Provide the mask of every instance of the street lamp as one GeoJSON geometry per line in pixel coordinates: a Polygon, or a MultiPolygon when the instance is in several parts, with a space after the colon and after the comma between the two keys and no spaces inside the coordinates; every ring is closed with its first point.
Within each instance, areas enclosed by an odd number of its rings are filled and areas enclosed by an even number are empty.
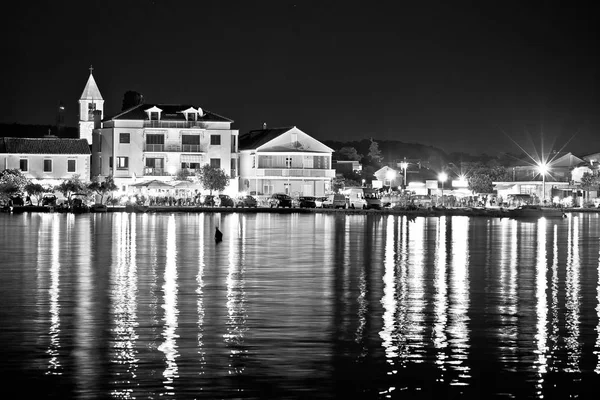
{"type": "Polygon", "coordinates": [[[444,188],[444,184],[447,179],[447,175],[445,172],[441,172],[438,176],[439,181],[441,181],[442,185],[441,193],[442,199],[442,206],[444,206],[444,199],[443,194],[444,188]]]}
{"type": "Polygon", "coordinates": [[[400,163],[400,167],[402,168],[403,172],[403,189],[407,188],[406,187],[407,182],[406,181],[406,176],[408,164],[406,161],[402,161],[404,162],[400,163]]]}
{"type": "Polygon", "coordinates": [[[539,171],[542,176],[542,184],[543,182],[542,189],[542,204],[546,203],[545,202],[545,176],[548,170],[548,167],[546,163],[543,162],[539,164],[539,171]]]}
{"type": "Polygon", "coordinates": [[[392,183],[396,176],[396,171],[392,169],[388,169],[386,173],[386,178],[389,182],[390,189],[391,189],[392,183]]]}

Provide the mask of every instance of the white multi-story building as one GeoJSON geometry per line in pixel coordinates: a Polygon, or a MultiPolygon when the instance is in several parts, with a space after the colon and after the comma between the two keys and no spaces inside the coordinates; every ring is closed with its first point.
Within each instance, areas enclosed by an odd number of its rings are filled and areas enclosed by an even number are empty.
{"type": "Polygon", "coordinates": [[[112,175],[117,186],[124,190],[131,184],[156,179],[165,181],[170,180],[183,168],[194,175],[195,170],[206,164],[223,169],[230,178],[229,190],[238,190],[238,130],[231,128],[232,120],[192,105],[152,104],[140,104],[104,120],[93,132],[92,161],[92,175],[103,177],[112,175]]]}
{"type": "Polygon", "coordinates": [[[295,127],[254,130],[240,136],[240,170],[239,191],[259,194],[286,193],[290,195],[310,195],[321,196],[330,191],[331,180],[335,177],[335,171],[332,167],[332,149],[295,127]]]}

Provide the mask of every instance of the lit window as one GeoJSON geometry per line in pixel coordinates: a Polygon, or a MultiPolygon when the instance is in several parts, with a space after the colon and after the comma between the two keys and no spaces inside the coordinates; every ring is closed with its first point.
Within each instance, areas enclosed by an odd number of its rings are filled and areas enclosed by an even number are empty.
{"type": "Polygon", "coordinates": [[[128,169],[128,157],[117,157],[117,169],[128,169]]]}

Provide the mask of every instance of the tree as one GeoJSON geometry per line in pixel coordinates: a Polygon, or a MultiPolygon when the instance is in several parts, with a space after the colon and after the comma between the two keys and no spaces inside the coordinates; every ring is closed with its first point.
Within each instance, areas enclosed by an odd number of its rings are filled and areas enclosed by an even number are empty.
{"type": "Polygon", "coordinates": [[[80,180],[79,175],[74,175],[71,179],[63,181],[63,182],[55,187],[55,190],[61,192],[67,200],[70,207],[72,202],[71,199],[72,195],[76,193],[84,192],[87,190],[87,186],[80,180]]]}
{"type": "Polygon", "coordinates": [[[597,190],[599,183],[599,177],[592,174],[593,173],[585,172],[582,176],[581,181],[581,185],[582,189],[586,192],[586,199],[589,199],[589,194],[590,190],[595,189],[597,190]]]}
{"type": "Polygon", "coordinates": [[[229,178],[223,169],[210,166],[209,164],[204,164],[197,172],[197,176],[198,180],[202,183],[204,189],[209,190],[211,195],[213,191],[222,192],[229,183],[229,178]]]}
{"type": "Polygon", "coordinates": [[[338,152],[339,161],[340,160],[357,161],[361,161],[362,157],[357,151],[354,147],[346,146],[347,147],[342,147],[338,152]]]}
{"type": "Polygon", "coordinates": [[[462,167],[467,166],[467,177],[469,188],[473,193],[492,193],[493,189],[493,181],[506,181],[509,179],[509,175],[505,168],[493,160],[487,164],[484,164],[480,162],[474,163],[464,163],[462,167]]]}
{"type": "Polygon", "coordinates": [[[182,181],[189,180],[190,176],[192,175],[189,171],[188,169],[178,169],[174,178],[174,179],[178,181],[182,181]]]}
{"type": "Polygon", "coordinates": [[[370,161],[373,165],[379,165],[383,161],[383,157],[381,155],[381,151],[380,151],[378,143],[376,142],[371,138],[370,141],[371,142],[369,148],[368,157],[370,161]]]}
{"type": "Polygon", "coordinates": [[[24,191],[28,193],[29,196],[33,196],[36,198],[36,202],[39,207],[42,197],[44,193],[48,193],[52,191],[52,189],[47,188],[42,185],[38,183],[29,182],[24,186],[24,191]]]}
{"type": "Polygon", "coordinates": [[[100,182],[98,177],[95,177],[89,185],[88,184],[88,189],[93,192],[94,192],[100,196],[100,204],[104,204],[104,196],[111,192],[117,190],[118,188],[114,182],[112,175],[105,178],[104,182],[100,182]]]}
{"type": "Polygon", "coordinates": [[[26,185],[29,181],[25,177],[19,169],[6,169],[0,173],[0,197],[5,200],[7,200],[11,197],[19,194],[23,192],[26,185]]]}

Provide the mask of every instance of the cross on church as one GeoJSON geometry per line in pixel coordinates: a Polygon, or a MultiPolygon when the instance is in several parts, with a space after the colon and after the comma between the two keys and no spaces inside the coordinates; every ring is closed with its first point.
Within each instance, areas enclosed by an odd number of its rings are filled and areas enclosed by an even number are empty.
{"type": "Polygon", "coordinates": [[[90,70],[90,74],[92,74],[93,68],[91,64],[89,70],[90,70]]]}

